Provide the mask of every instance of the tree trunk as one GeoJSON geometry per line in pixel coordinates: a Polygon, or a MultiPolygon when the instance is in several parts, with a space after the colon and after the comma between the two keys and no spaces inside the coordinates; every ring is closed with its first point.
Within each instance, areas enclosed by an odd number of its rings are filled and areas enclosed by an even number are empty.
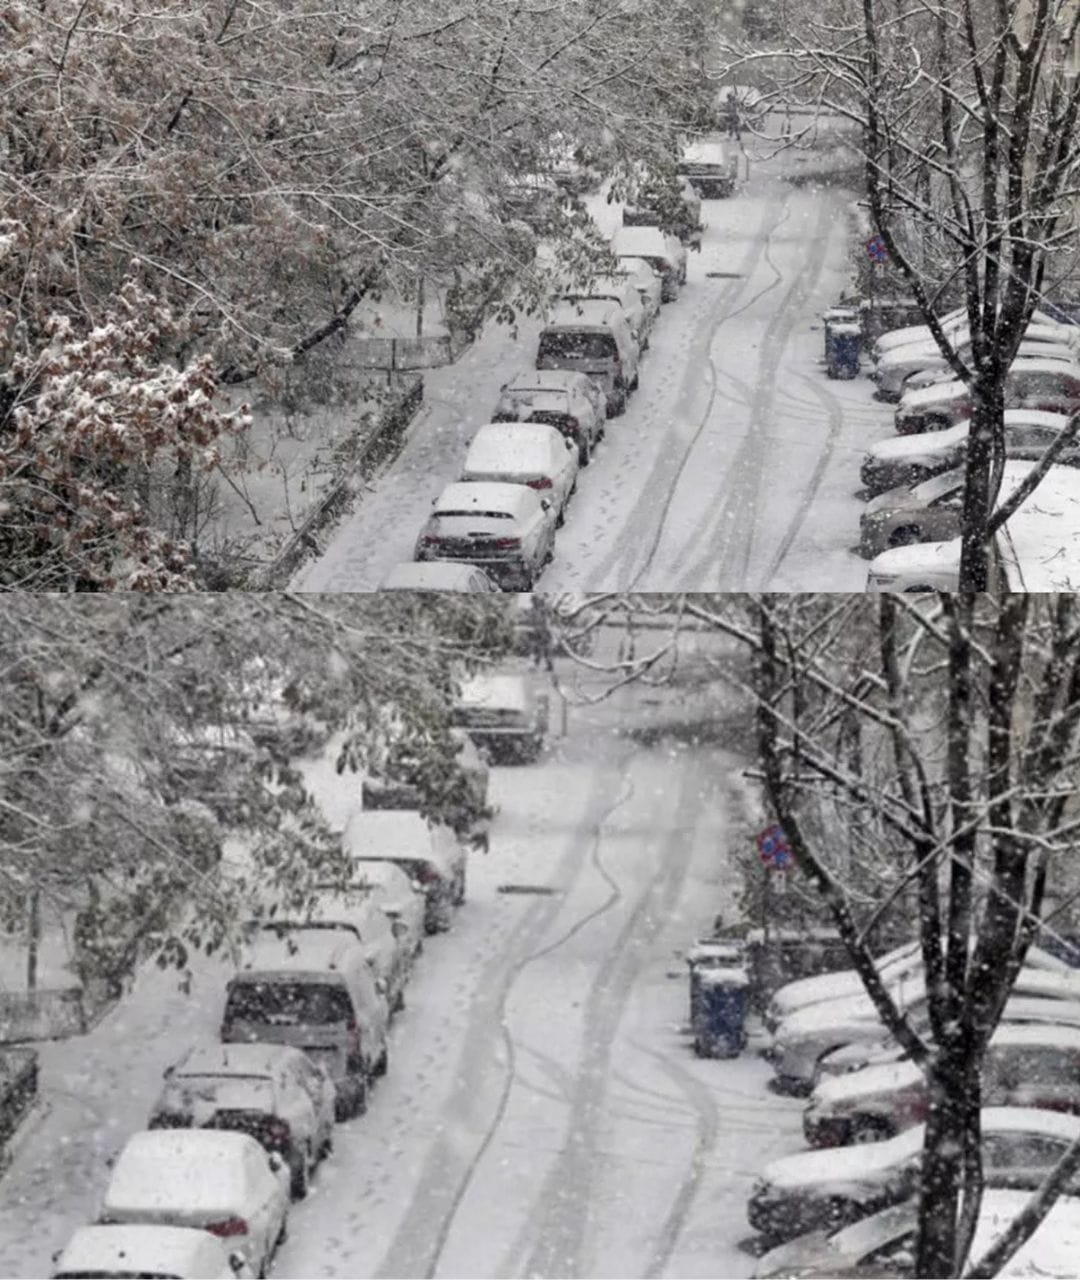
{"type": "Polygon", "coordinates": [[[41,935],[40,896],[39,891],[35,890],[30,893],[29,906],[28,932],[27,971],[27,990],[31,992],[36,991],[40,939],[41,935]]]}
{"type": "Polygon", "coordinates": [[[968,1071],[966,1056],[954,1049],[949,1055],[944,1052],[927,1064],[927,1085],[930,1102],[923,1148],[915,1274],[928,1280],[951,1277],[959,1274],[954,1254],[965,1171],[965,1135],[973,1114],[977,1122],[978,1110],[969,1106],[970,1089],[978,1090],[978,1078],[968,1071]]]}
{"type": "Polygon", "coordinates": [[[962,545],[959,584],[960,592],[984,592],[989,587],[990,547],[988,524],[996,503],[1000,479],[996,443],[1002,437],[1004,402],[1001,377],[985,378],[978,374],[972,385],[972,411],[967,450],[962,518],[962,545]]]}

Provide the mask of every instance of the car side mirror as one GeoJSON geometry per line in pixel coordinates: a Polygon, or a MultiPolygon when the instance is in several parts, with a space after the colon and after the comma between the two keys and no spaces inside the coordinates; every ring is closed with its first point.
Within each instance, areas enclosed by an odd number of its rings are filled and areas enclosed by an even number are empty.
{"type": "Polygon", "coordinates": [[[550,511],[551,507],[551,502],[546,499],[541,499],[541,507],[545,512],[550,511]]]}
{"type": "Polygon", "coordinates": [[[272,1172],[277,1173],[284,1167],[284,1162],[282,1157],[277,1151],[273,1151],[268,1154],[268,1164],[272,1172]]]}
{"type": "Polygon", "coordinates": [[[378,977],[375,981],[375,991],[381,996],[385,996],[387,993],[387,986],[384,980],[378,977]]]}
{"type": "Polygon", "coordinates": [[[391,923],[392,933],[395,939],[399,939],[407,934],[408,928],[405,922],[399,919],[394,919],[391,923]]]}
{"type": "Polygon", "coordinates": [[[230,1267],[236,1276],[240,1276],[246,1268],[246,1259],[244,1254],[240,1251],[234,1250],[229,1253],[228,1258],[230,1267]]]}

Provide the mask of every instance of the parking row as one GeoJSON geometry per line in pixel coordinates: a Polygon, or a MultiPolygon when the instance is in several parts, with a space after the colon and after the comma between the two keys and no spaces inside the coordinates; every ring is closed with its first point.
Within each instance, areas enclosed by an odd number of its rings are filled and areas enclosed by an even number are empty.
{"type": "MultiPolygon", "coordinates": [[[[895,437],[868,447],[859,471],[866,503],[860,521],[859,553],[869,560],[868,587],[873,590],[955,590],[958,584],[967,450],[975,407],[970,386],[956,377],[925,324],[889,331],[877,339],[870,352],[876,399],[894,405],[895,437]]],[[[1036,310],[1024,334],[1005,380],[1003,496],[1013,490],[1069,427],[1080,406],[1080,328],[1036,310]]],[[[1067,440],[1040,488],[1041,509],[1030,504],[1011,520],[991,561],[1012,589],[1054,589],[1054,584],[1038,582],[1038,558],[1049,546],[1062,574],[1069,575],[1073,547],[1080,539],[1080,442],[1067,440]]],[[[941,326],[962,361],[973,356],[965,308],[942,316],[941,326]]],[[[828,364],[835,377],[840,363],[834,353],[828,364]]],[[[858,367],[850,364],[844,372],[853,377],[858,367]]],[[[838,340],[841,346],[848,326],[842,325],[838,340]]]]}
{"type": "MultiPolygon", "coordinates": [[[[340,842],[350,870],[347,882],[317,886],[311,903],[260,913],[241,929],[240,963],[224,983],[219,1041],[194,1045],[167,1069],[144,1130],[131,1136],[112,1163],[98,1219],[78,1230],[57,1260],[54,1276],[153,1275],[184,1277],[263,1277],[289,1230],[290,1203],[305,1197],[320,1163],[332,1155],[340,1125],[364,1115],[377,1081],[389,1071],[391,1020],[405,1008],[409,979],[428,938],[450,929],[466,895],[468,857],[488,844],[487,820],[482,816],[457,825],[431,824],[420,813],[422,760],[392,748],[378,774],[363,779],[358,806],[343,826],[340,842]]],[[[522,677],[509,675],[469,681],[454,712],[459,761],[470,814],[487,814],[488,760],[536,760],[546,734],[546,707],[522,677]]]]}
{"type": "MultiPolygon", "coordinates": [[[[636,204],[627,205],[609,246],[617,268],[582,283],[566,283],[538,338],[533,361],[507,379],[486,423],[474,433],[457,478],[434,500],[432,511],[416,541],[413,563],[395,566],[380,585],[388,589],[531,590],[554,552],[557,534],[581,478],[612,419],[621,415],[640,382],[642,362],[663,304],[674,302],[687,278],[687,245],[701,245],[701,201],[691,182],[705,182],[711,194],[730,194],[734,187],[733,173],[725,166],[723,183],[716,177],[681,178],[639,194],[636,204]]],[[[708,157],[694,163],[709,170],[708,157]]]]}

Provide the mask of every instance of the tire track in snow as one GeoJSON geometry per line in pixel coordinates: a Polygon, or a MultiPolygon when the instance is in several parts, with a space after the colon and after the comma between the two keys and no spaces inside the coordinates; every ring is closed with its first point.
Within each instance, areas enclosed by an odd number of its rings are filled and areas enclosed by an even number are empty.
{"type": "MultiPolygon", "coordinates": [[[[588,1222],[598,1163],[599,1140],[615,1038],[633,991],[633,982],[648,960],[648,946],[663,927],[679,896],[692,858],[694,842],[685,836],[703,805],[705,761],[685,771],[673,810],[682,820],[667,833],[655,870],[610,949],[591,986],[586,1001],[584,1023],[586,1038],[573,1095],[563,1151],[548,1173],[519,1244],[510,1253],[514,1258],[528,1252],[523,1274],[531,1277],[590,1275],[586,1254],[588,1222]]],[[[498,1274],[512,1274],[504,1263],[498,1274]]]]}
{"type": "Polygon", "coordinates": [[[768,590],[809,514],[811,505],[816,496],[827,465],[831,459],[836,441],[843,426],[843,414],[839,400],[820,381],[805,373],[800,375],[820,401],[828,415],[829,427],[824,446],[817,458],[805,489],[800,497],[799,503],[772,560],[763,584],[763,589],[768,590]]]}
{"type": "MultiPolygon", "coordinates": [[[[499,980],[484,990],[471,1011],[464,1048],[455,1067],[457,1083],[443,1111],[458,1132],[441,1133],[432,1146],[394,1240],[375,1271],[376,1276],[435,1276],[458,1210],[504,1116],[516,1076],[514,1047],[506,1022],[506,1005],[511,989],[525,965],[561,945],[620,898],[620,889],[603,873],[612,890],[603,903],[580,918],[552,944],[536,949],[562,909],[565,894],[543,897],[532,904],[498,956],[492,958],[490,966],[501,973],[499,980]],[[461,1118],[469,1115],[484,1092],[481,1086],[484,1070],[496,1057],[496,1037],[502,1041],[504,1078],[496,1109],[477,1144],[464,1133],[461,1118]]],[[[631,796],[625,771],[636,749],[622,755],[617,766],[618,793],[611,799],[612,776],[602,774],[589,805],[593,863],[605,822],[631,796]]],[[[580,840],[574,836],[553,877],[568,892],[587,862],[580,857],[580,840]]]]}
{"type": "MultiPolygon", "coordinates": [[[[692,541],[684,544],[688,556],[704,542],[709,544],[681,574],[677,584],[680,589],[744,590],[753,585],[747,581],[758,524],[758,498],[768,459],[768,434],[766,429],[776,397],[780,364],[784,350],[800,317],[792,308],[806,297],[815,286],[825,266],[826,255],[822,252],[803,260],[766,330],[760,345],[762,356],[747,431],[725,475],[726,497],[694,532],[692,541]]],[[[814,236],[815,243],[827,239],[830,226],[836,221],[835,195],[819,201],[814,236]]]]}
{"type": "Polygon", "coordinates": [[[794,189],[785,187],[782,198],[772,206],[768,223],[763,230],[747,247],[737,266],[738,278],[721,288],[702,316],[705,323],[693,331],[687,365],[688,376],[674,409],[674,417],[699,418],[688,442],[674,428],[667,433],[667,447],[649,474],[634,481],[640,488],[640,496],[621,521],[624,530],[651,529],[644,563],[640,563],[641,537],[622,538],[612,551],[585,573],[585,586],[594,590],[607,585],[610,576],[620,570],[632,573],[630,585],[635,584],[649,567],[661,537],[676,487],[710,414],[717,391],[715,380],[703,413],[695,414],[693,404],[701,389],[696,370],[709,361],[709,352],[720,327],[734,315],[738,315],[777,284],[775,280],[733,312],[732,305],[745,291],[767,248],[770,238],[787,215],[794,189]]]}

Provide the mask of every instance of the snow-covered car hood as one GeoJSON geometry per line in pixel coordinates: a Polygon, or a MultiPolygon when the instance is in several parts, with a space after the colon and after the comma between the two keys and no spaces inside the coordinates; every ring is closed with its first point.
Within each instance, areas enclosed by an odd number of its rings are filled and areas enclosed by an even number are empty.
{"type": "Polygon", "coordinates": [[[907,392],[901,397],[898,412],[921,410],[939,404],[948,404],[960,399],[969,394],[969,389],[965,382],[954,380],[907,392]]]}
{"type": "Polygon", "coordinates": [[[762,1172],[762,1181],[777,1189],[813,1188],[827,1183],[829,1193],[836,1193],[837,1183],[856,1183],[875,1176],[917,1156],[923,1145],[924,1125],[919,1125],[887,1140],[836,1148],[814,1149],[783,1157],[769,1163],[762,1172]]]}
{"type": "Polygon", "coordinates": [[[916,462],[924,460],[929,462],[965,443],[970,429],[970,420],[966,420],[940,432],[893,437],[870,446],[867,450],[867,457],[879,462],[894,461],[916,462]]]}

